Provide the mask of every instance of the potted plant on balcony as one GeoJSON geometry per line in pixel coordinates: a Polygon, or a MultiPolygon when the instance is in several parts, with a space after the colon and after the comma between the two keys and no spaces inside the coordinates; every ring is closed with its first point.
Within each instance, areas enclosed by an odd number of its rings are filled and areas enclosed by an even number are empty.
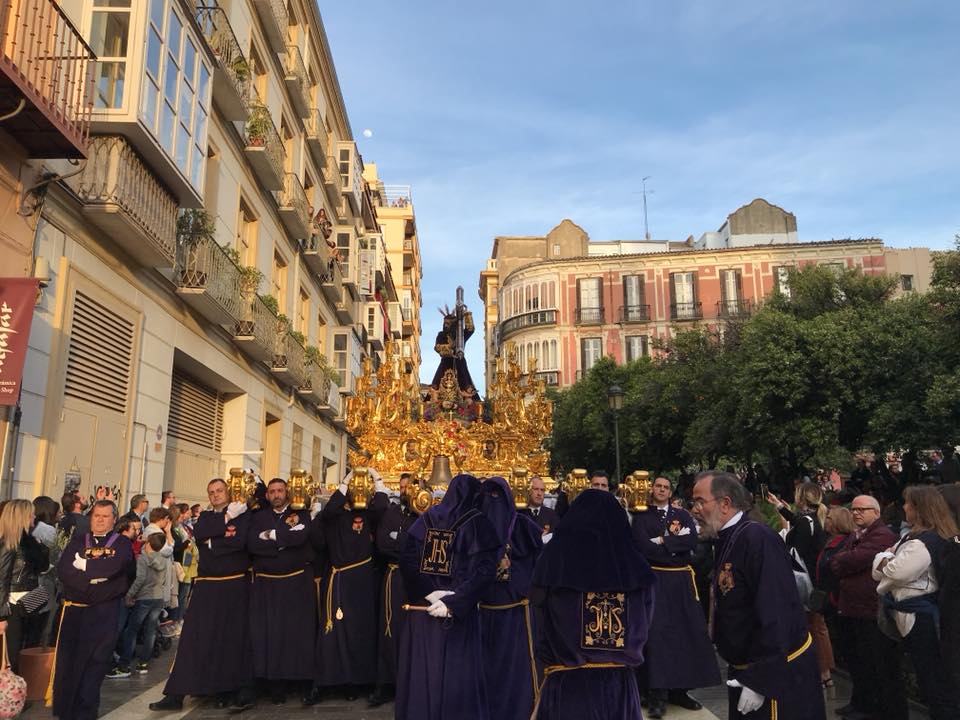
{"type": "Polygon", "coordinates": [[[258,104],[253,106],[251,113],[246,125],[248,144],[254,147],[261,147],[265,146],[269,135],[272,130],[273,124],[268,110],[263,104],[258,104]]]}
{"type": "Polygon", "coordinates": [[[230,71],[238,82],[245,83],[250,77],[250,67],[244,56],[238,53],[229,64],[230,71]]]}
{"type": "Polygon", "coordinates": [[[306,337],[302,332],[298,331],[291,331],[289,334],[302,346],[304,346],[306,342],[306,337]]]}
{"type": "Polygon", "coordinates": [[[181,287],[194,288],[202,288],[206,287],[207,265],[201,260],[202,252],[198,247],[202,241],[213,241],[215,234],[215,220],[203,209],[182,209],[177,218],[177,271],[178,283],[181,287]]]}
{"type": "Polygon", "coordinates": [[[271,295],[264,295],[259,297],[263,303],[272,314],[276,316],[279,314],[279,305],[277,299],[271,295]]]}

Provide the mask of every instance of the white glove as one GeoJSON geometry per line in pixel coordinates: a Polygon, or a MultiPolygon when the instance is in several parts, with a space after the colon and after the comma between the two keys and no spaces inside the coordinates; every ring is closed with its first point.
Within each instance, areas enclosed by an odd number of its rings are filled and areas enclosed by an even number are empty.
{"type": "Polygon", "coordinates": [[[552,533],[546,533],[542,535],[542,542],[544,545],[548,543],[552,538],[554,533],[550,532],[552,533]]]}
{"type": "Polygon", "coordinates": [[[650,538],[650,541],[655,544],[663,544],[663,538],[660,536],[656,536],[658,537],[654,537],[650,538]]]}
{"type": "Polygon", "coordinates": [[[86,572],[87,559],[80,556],[78,552],[75,554],[75,558],[72,564],[77,569],[82,572],[86,572]]]}
{"type": "Polygon", "coordinates": [[[759,694],[747,687],[742,685],[738,680],[730,680],[726,683],[729,687],[736,688],[742,688],[737,708],[740,713],[747,714],[758,710],[765,703],[765,697],[759,694]]]}
{"type": "Polygon", "coordinates": [[[378,476],[374,483],[375,492],[379,493],[388,494],[389,492],[387,487],[378,476]]]}
{"type": "Polygon", "coordinates": [[[684,536],[689,535],[691,531],[690,528],[685,526],[676,534],[679,536],[684,536]]]}
{"type": "Polygon", "coordinates": [[[227,507],[226,514],[227,518],[231,520],[237,517],[246,511],[247,507],[245,503],[237,501],[238,502],[231,502],[227,507]]]}
{"type": "Polygon", "coordinates": [[[375,483],[379,483],[382,482],[382,477],[378,471],[373,468],[369,468],[368,471],[370,475],[374,480],[375,483]]]}
{"type": "Polygon", "coordinates": [[[454,591],[436,590],[432,592],[425,596],[425,598],[429,603],[433,604],[442,598],[454,594],[454,591]]]}
{"type": "Polygon", "coordinates": [[[390,531],[389,536],[392,540],[396,540],[398,537],[398,531],[390,531]]]}
{"type": "MultiPolygon", "coordinates": [[[[305,528],[304,524],[300,523],[298,523],[290,528],[290,531],[301,531],[305,528]]],[[[270,532],[275,533],[273,530],[270,532]]]]}
{"type": "Polygon", "coordinates": [[[450,611],[446,604],[441,600],[438,600],[430,605],[427,611],[430,616],[440,618],[452,617],[450,611]]]}
{"type": "Polygon", "coordinates": [[[347,495],[348,489],[348,484],[345,482],[339,485],[337,489],[343,495],[347,495]]]}
{"type": "Polygon", "coordinates": [[[276,541],[276,532],[275,528],[270,530],[261,532],[258,537],[262,540],[271,540],[276,541]]]}

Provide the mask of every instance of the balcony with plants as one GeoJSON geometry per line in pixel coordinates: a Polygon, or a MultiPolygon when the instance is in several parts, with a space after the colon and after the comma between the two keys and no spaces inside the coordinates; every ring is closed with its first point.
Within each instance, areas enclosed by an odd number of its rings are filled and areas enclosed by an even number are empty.
{"type": "Polygon", "coordinates": [[[76,174],[69,174],[64,181],[82,203],[82,211],[94,224],[142,265],[148,267],[171,268],[176,262],[178,203],[125,138],[118,136],[98,136],[90,139],[87,149],[87,160],[76,174]]]}
{"type": "Polygon", "coordinates": [[[332,226],[326,219],[325,211],[321,209],[316,219],[310,224],[310,235],[301,244],[303,260],[310,271],[322,278],[328,271],[333,260],[335,248],[331,245],[329,238],[332,232],[332,226]]]}
{"type": "Polygon", "coordinates": [[[213,324],[232,327],[243,318],[244,288],[251,285],[258,287],[263,276],[257,268],[242,267],[235,249],[220,246],[216,241],[215,221],[204,210],[190,209],[181,211],[177,224],[177,258],[174,275],[178,297],[213,324]]]}
{"type": "Polygon", "coordinates": [[[301,332],[291,330],[289,319],[281,314],[276,317],[276,346],[271,363],[271,370],[274,376],[284,384],[294,388],[301,388],[307,380],[307,367],[305,343],[305,337],[301,332]]]}
{"type": "Polygon", "coordinates": [[[336,370],[333,370],[329,383],[326,383],[327,391],[326,395],[318,404],[318,410],[327,418],[334,420],[342,416],[340,377],[336,370]]]}
{"type": "Polygon", "coordinates": [[[278,208],[281,219],[290,237],[296,240],[307,239],[310,235],[311,222],[310,207],[303,185],[295,173],[286,173],[284,177],[284,186],[278,197],[278,208]]]}
{"type": "Polygon", "coordinates": [[[260,275],[254,284],[252,275],[248,285],[242,288],[242,316],[234,328],[234,341],[243,352],[258,362],[271,363],[277,347],[277,336],[278,316],[275,299],[270,296],[259,296],[258,292],[262,276],[260,275]]]}
{"type": "Polygon", "coordinates": [[[343,292],[343,276],[341,264],[334,251],[326,268],[320,276],[321,290],[329,302],[334,304],[342,302],[343,292]]]}
{"type": "Polygon", "coordinates": [[[306,378],[305,383],[298,388],[298,393],[319,405],[326,403],[330,395],[331,384],[337,377],[336,371],[332,367],[324,354],[315,346],[309,346],[305,347],[306,366],[305,370],[306,378]]]}
{"type": "Polygon", "coordinates": [[[257,99],[252,105],[250,115],[245,126],[245,153],[263,187],[271,191],[280,191],[284,190],[285,160],[286,153],[282,141],[270,115],[269,109],[257,99]]]}
{"type": "Polygon", "coordinates": [[[246,121],[250,113],[251,81],[251,70],[227,16],[223,9],[212,4],[200,6],[196,8],[196,19],[203,35],[218,61],[214,71],[213,96],[225,119],[233,121],[246,121]]]}
{"type": "Polygon", "coordinates": [[[287,38],[288,18],[287,6],[285,0],[252,0],[261,19],[263,31],[273,52],[278,53],[284,52],[287,38]]]}
{"type": "Polygon", "coordinates": [[[299,47],[295,45],[287,45],[286,50],[284,68],[284,81],[291,99],[292,104],[300,118],[309,118],[311,111],[310,79],[299,47]]]}

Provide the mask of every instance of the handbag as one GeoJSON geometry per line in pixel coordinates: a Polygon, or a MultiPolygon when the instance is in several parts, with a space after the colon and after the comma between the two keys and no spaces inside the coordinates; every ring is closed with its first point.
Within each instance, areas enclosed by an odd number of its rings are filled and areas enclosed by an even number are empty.
{"type": "Polygon", "coordinates": [[[827,604],[828,592],[820,589],[814,588],[809,597],[807,604],[807,609],[813,613],[822,614],[827,604]]]}
{"type": "Polygon", "coordinates": [[[792,560],[792,568],[799,597],[801,604],[808,609],[810,598],[813,592],[813,584],[805,563],[794,546],[788,549],[792,560]]]}
{"type": "Polygon", "coordinates": [[[23,678],[15,674],[10,667],[7,652],[7,640],[4,632],[2,643],[2,664],[0,664],[0,719],[11,720],[19,716],[23,710],[27,692],[27,683],[23,678]]]}
{"type": "Polygon", "coordinates": [[[51,597],[48,588],[42,585],[38,585],[38,587],[22,594],[22,596],[15,602],[23,608],[25,614],[30,615],[38,612],[47,606],[51,597]]]}

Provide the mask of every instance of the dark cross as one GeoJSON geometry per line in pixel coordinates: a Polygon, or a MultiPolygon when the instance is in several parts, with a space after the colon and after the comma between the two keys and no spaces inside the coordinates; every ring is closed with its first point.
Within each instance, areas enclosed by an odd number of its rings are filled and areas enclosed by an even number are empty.
{"type": "Polygon", "coordinates": [[[465,333],[465,320],[466,306],[464,303],[464,291],[462,286],[458,286],[456,292],[456,305],[455,310],[456,322],[454,354],[456,358],[463,359],[464,355],[465,333]]]}

